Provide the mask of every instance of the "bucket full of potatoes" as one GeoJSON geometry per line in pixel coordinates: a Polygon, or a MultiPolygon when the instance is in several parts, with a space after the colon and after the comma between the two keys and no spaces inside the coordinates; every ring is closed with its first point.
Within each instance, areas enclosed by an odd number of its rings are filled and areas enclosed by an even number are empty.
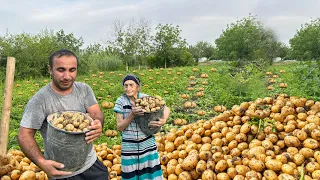
{"type": "Polygon", "coordinates": [[[135,121],[139,126],[143,133],[148,136],[156,133],[160,131],[161,127],[155,129],[151,129],[148,125],[150,121],[156,121],[163,116],[164,107],[165,105],[165,101],[159,96],[148,96],[140,98],[139,98],[135,100],[135,106],[137,107],[141,107],[144,111],[144,115],[135,117],[135,121]]]}
{"type": "Polygon", "coordinates": [[[47,117],[47,123],[48,123],[46,136],[47,141],[45,149],[45,158],[56,161],[64,164],[65,166],[62,170],[71,172],[76,171],[82,167],[86,160],[87,156],[92,149],[93,146],[92,143],[87,144],[85,140],[85,133],[89,131],[88,128],[89,124],[94,120],[88,114],[80,112],[74,111],[66,111],[62,112],[54,113],[47,117]]]}

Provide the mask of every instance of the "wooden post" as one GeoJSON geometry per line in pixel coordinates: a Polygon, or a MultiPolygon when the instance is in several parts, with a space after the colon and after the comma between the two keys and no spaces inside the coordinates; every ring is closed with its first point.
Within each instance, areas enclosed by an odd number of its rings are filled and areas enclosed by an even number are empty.
{"type": "Polygon", "coordinates": [[[15,58],[11,57],[7,57],[6,77],[5,83],[4,98],[4,102],[2,112],[2,119],[0,123],[0,155],[2,155],[6,154],[7,150],[8,140],[9,124],[10,120],[10,115],[12,103],[12,93],[14,81],[15,63],[15,58]]]}

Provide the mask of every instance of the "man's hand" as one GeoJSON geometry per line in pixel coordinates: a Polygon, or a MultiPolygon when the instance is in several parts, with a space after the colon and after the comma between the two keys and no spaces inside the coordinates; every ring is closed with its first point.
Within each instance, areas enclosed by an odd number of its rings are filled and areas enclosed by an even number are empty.
{"type": "Polygon", "coordinates": [[[98,138],[100,137],[102,130],[102,126],[100,120],[97,119],[93,121],[88,128],[89,128],[90,131],[86,133],[86,137],[85,140],[86,140],[88,144],[92,142],[98,138]]]}
{"type": "Polygon", "coordinates": [[[72,174],[72,172],[62,171],[58,170],[61,168],[64,168],[64,165],[58,162],[50,160],[43,160],[40,165],[39,165],[42,170],[50,177],[56,177],[70,175],[72,174]]]}

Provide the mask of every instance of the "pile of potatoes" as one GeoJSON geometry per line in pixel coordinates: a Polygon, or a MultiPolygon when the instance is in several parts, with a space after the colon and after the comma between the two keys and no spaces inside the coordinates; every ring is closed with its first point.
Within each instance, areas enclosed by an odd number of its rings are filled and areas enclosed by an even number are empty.
{"type": "Polygon", "coordinates": [[[10,149],[6,155],[4,155],[0,156],[0,176],[1,180],[48,180],[48,178],[44,171],[43,171],[26,157],[25,156],[22,151],[10,149]]]}
{"type": "MultiPolygon", "coordinates": [[[[296,180],[302,177],[306,180],[315,179],[320,179],[320,102],[282,94],[276,97],[259,98],[254,101],[242,103],[234,106],[229,110],[222,106],[214,108],[220,114],[208,120],[201,119],[194,123],[182,126],[178,129],[174,128],[166,134],[157,133],[155,136],[164,177],[167,180],[176,180],[181,179],[190,180],[194,179],[213,180],[226,180],[230,179],[241,180],[254,179],[271,180],[296,180]]],[[[20,180],[24,172],[32,173],[31,177],[43,175],[46,180],[46,175],[25,157],[21,151],[8,151],[8,157],[16,157],[8,160],[1,159],[0,173],[4,172],[2,167],[11,168],[0,178],[13,179],[11,175],[20,174],[20,180]]],[[[121,180],[121,145],[116,145],[110,148],[104,143],[94,146],[98,158],[108,169],[111,180],[121,180]]]]}
{"type": "MultiPolygon", "coordinates": [[[[164,178],[170,180],[184,179],[225,180],[231,179],[242,180],[248,179],[283,180],[298,180],[302,175],[305,180],[314,179],[320,179],[320,102],[316,102],[305,98],[291,97],[283,94],[276,97],[259,98],[251,102],[246,102],[234,106],[229,110],[226,109],[216,116],[208,120],[200,120],[195,123],[182,126],[178,129],[172,129],[165,135],[156,134],[156,142],[158,147],[164,178]]],[[[220,111],[225,108],[215,108],[220,111]]]]}
{"type": "Polygon", "coordinates": [[[88,131],[88,127],[91,122],[92,122],[92,118],[88,115],[80,112],[75,112],[67,111],[69,112],[55,113],[53,114],[48,117],[50,123],[55,127],[62,130],[70,132],[83,132],[88,131]]]}
{"type": "Polygon", "coordinates": [[[106,143],[101,143],[103,144],[95,145],[94,144],[94,148],[97,154],[98,159],[105,165],[108,169],[110,180],[121,180],[121,145],[114,145],[111,150],[106,143]]]}
{"type": "Polygon", "coordinates": [[[137,107],[141,107],[144,111],[144,112],[148,113],[155,112],[159,110],[165,105],[165,101],[159,96],[145,96],[147,97],[140,98],[135,100],[135,106],[137,107]]]}

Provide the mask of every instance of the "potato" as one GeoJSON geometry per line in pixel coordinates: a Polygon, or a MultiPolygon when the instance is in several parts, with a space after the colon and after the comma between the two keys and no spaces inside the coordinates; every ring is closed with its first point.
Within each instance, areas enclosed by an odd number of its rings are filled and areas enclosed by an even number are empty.
{"type": "Polygon", "coordinates": [[[47,179],[46,175],[47,176],[44,171],[39,171],[41,172],[36,172],[36,180],[46,180],[47,179]]]}
{"type": "Polygon", "coordinates": [[[278,171],[281,170],[282,166],[282,162],[278,161],[279,160],[269,159],[271,160],[267,160],[265,164],[268,170],[269,169],[274,171],[278,171]]]}
{"type": "Polygon", "coordinates": [[[116,134],[118,134],[116,130],[106,130],[105,133],[105,135],[109,137],[114,137],[118,135],[116,134]]]}
{"type": "Polygon", "coordinates": [[[249,167],[253,170],[259,172],[263,171],[265,168],[265,163],[264,165],[263,161],[254,159],[251,159],[249,163],[249,167]]]}
{"type": "Polygon", "coordinates": [[[18,180],[19,179],[21,175],[21,171],[20,170],[16,170],[16,169],[12,171],[10,176],[12,180],[18,180]]]}
{"type": "Polygon", "coordinates": [[[169,180],[178,180],[178,176],[174,174],[169,174],[168,179],[169,180]]]}
{"type": "Polygon", "coordinates": [[[9,157],[6,155],[0,155],[0,166],[3,166],[9,164],[9,157]]]}
{"type": "Polygon", "coordinates": [[[245,175],[250,169],[250,168],[244,165],[236,165],[236,167],[235,167],[238,174],[241,175],[245,176],[245,175]]]}
{"type": "MultiPolygon", "coordinates": [[[[250,149],[248,153],[248,157],[251,158],[255,157],[257,154],[265,154],[265,148],[262,146],[256,146],[251,148],[250,149]]],[[[248,146],[250,147],[250,145],[248,146]]]]}
{"type": "Polygon", "coordinates": [[[110,178],[116,178],[117,176],[117,172],[115,171],[111,171],[109,174],[110,178]]]}
{"type": "Polygon", "coordinates": [[[320,179],[320,170],[317,170],[312,173],[312,178],[315,179],[320,179]]]}
{"type": "Polygon", "coordinates": [[[191,174],[192,179],[197,179],[202,176],[201,175],[201,174],[197,172],[196,173],[196,169],[192,169],[194,170],[189,171],[190,176],[191,174]]]}
{"type": "Polygon", "coordinates": [[[314,153],[314,157],[319,164],[320,164],[320,151],[315,151],[314,153]]]}
{"type": "Polygon", "coordinates": [[[308,148],[301,148],[299,151],[299,153],[303,155],[305,158],[309,158],[313,156],[314,152],[312,149],[308,148]]]}
{"type": "Polygon", "coordinates": [[[246,173],[246,178],[251,179],[261,179],[261,174],[260,173],[253,170],[249,171],[246,173]]]}
{"type": "Polygon", "coordinates": [[[166,169],[168,174],[168,175],[176,173],[175,172],[175,170],[176,166],[172,165],[167,165],[166,169]]]}
{"type": "Polygon", "coordinates": [[[179,175],[179,179],[188,180],[192,180],[192,178],[189,172],[185,171],[181,172],[179,175]]]}
{"type": "Polygon", "coordinates": [[[165,143],[165,150],[166,152],[170,152],[174,151],[175,147],[173,142],[169,142],[165,143]]]}
{"type": "Polygon", "coordinates": [[[265,170],[263,174],[266,179],[269,180],[276,180],[278,178],[276,173],[272,170],[265,170]]]}
{"type": "Polygon", "coordinates": [[[189,171],[195,168],[198,162],[199,158],[199,156],[198,155],[193,153],[194,154],[189,154],[183,161],[182,165],[183,169],[187,170],[188,171],[189,171]]]}
{"type": "Polygon", "coordinates": [[[178,164],[176,167],[175,172],[175,174],[179,175],[180,174],[183,172],[184,172],[184,170],[182,166],[182,164],[178,164]]]}
{"type": "Polygon", "coordinates": [[[245,180],[245,177],[241,175],[237,175],[232,179],[235,180],[245,180]]]}
{"type": "Polygon", "coordinates": [[[0,176],[1,176],[5,175],[11,171],[12,171],[13,167],[11,164],[6,164],[8,165],[0,166],[0,176]]]}
{"type": "Polygon", "coordinates": [[[221,173],[217,174],[217,180],[230,180],[231,178],[227,175],[229,174],[222,172],[224,173],[221,173]]]}
{"type": "Polygon", "coordinates": [[[294,136],[287,136],[284,138],[284,142],[287,147],[298,147],[300,146],[300,142],[298,138],[294,136]]]}
{"type": "Polygon", "coordinates": [[[207,161],[201,160],[197,163],[196,168],[196,172],[200,174],[201,174],[207,169],[206,162],[207,161]]]}
{"type": "Polygon", "coordinates": [[[19,180],[36,180],[36,173],[33,171],[28,170],[24,172],[23,172],[20,177],[19,180]]]}
{"type": "Polygon", "coordinates": [[[318,148],[319,146],[319,142],[316,140],[311,138],[307,138],[307,139],[303,141],[303,146],[307,148],[314,149],[318,148]]]}
{"type": "Polygon", "coordinates": [[[111,167],[111,171],[116,171],[118,176],[119,175],[121,174],[121,164],[115,164],[111,167]]]}
{"type": "Polygon", "coordinates": [[[298,153],[299,154],[295,154],[293,158],[293,162],[298,166],[302,164],[302,162],[303,164],[305,159],[304,156],[302,154],[298,153]]]}
{"type": "Polygon", "coordinates": [[[280,174],[278,177],[279,180],[294,180],[296,179],[292,176],[288,174],[280,174]]]}
{"type": "Polygon", "coordinates": [[[316,170],[320,170],[320,165],[316,162],[309,162],[306,166],[305,168],[307,172],[312,173],[316,170]]]}
{"type": "Polygon", "coordinates": [[[167,166],[174,166],[178,165],[178,160],[176,159],[170,159],[167,164],[167,166]]]}
{"type": "Polygon", "coordinates": [[[112,166],[112,162],[109,160],[103,160],[104,167],[105,166],[111,168],[112,166]]]}
{"type": "Polygon", "coordinates": [[[283,173],[293,175],[294,173],[294,169],[291,165],[287,164],[283,164],[281,170],[282,168],[282,171],[283,173]]]}
{"type": "Polygon", "coordinates": [[[298,137],[299,140],[303,141],[308,138],[308,136],[306,132],[302,130],[297,130],[296,135],[294,136],[298,137]]]}
{"type": "Polygon", "coordinates": [[[208,169],[204,171],[201,177],[202,179],[203,180],[213,180],[217,178],[216,175],[212,170],[208,169]]]}
{"type": "Polygon", "coordinates": [[[3,177],[2,175],[1,180],[11,180],[10,176],[6,175],[4,176],[3,177]]]}

